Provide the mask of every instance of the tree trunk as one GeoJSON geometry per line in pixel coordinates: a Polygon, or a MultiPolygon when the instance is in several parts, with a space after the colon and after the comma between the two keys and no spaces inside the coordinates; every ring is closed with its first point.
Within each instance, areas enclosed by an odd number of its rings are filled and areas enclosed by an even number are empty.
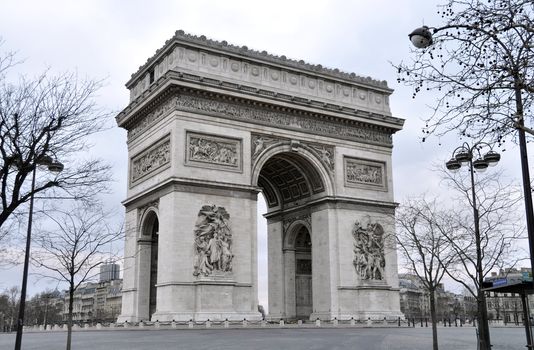
{"type": "Polygon", "coordinates": [[[430,290],[429,292],[430,296],[430,313],[432,321],[432,328],[433,346],[433,350],[438,350],[438,343],[437,324],[436,303],[435,298],[435,294],[434,290],[430,290]]]}
{"type": "Polygon", "coordinates": [[[69,304],[68,309],[67,330],[68,328],[67,335],[67,339],[66,350],[71,350],[72,329],[73,321],[73,305],[74,287],[73,283],[71,283],[69,289],[69,304]]]}

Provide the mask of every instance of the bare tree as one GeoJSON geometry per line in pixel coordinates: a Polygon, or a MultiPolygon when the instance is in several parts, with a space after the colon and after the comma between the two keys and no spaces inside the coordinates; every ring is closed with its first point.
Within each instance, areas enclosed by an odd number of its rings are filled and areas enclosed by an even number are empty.
{"type": "Polygon", "coordinates": [[[409,199],[396,210],[397,244],[407,266],[418,278],[429,295],[430,307],[430,313],[432,321],[433,349],[438,350],[436,298],[436,291],[447,270],[454,262],[455,254],[445,236],[452,234],[455,229],[451,215],[438,207],[436,200],[428,201],[423,197],[415,199],[409,199]]]}
{"type": "Polygon", "coordinates": [[[46,192],[47,197],[84,199],[91,198],[93,194],[104,191],[110,179],[110,167],[100,160],[87,157],[85,152],[89,149],[88,136],[105,129],[110,115],[97,108],[94,98],[101,85],[99,81],[79,79],[76,74],[65,74],[52,77],[48,71],[33,79],[23,77],[14,80],[10,75],[13,68],[13,54],[0,55],[0,233],[7,220],[34,194],[46,192]],[[30,185],[32,172],[45,159],[57,159],[66,165],[63,172],[53,178],[39,173],[33,191],[30,185]]]}
{"type": "Polygon", "coordinates": [[[426,120],[427,124],[423,130],[424,134],[435,133],[439,135],[452,131],[457,132],[467,137],[502,143],[518,128],[525,124],[532,125],[534,121],[532,110],[534,97],[534,7],[531,0],[449,0],[437,9],[444,21],[440,28],[423,27],[433,36],[429,46],[413,51],[413,60],[395,66],[398,70],[398,81],[414,88],[414,98],[421,92],[436,91],[438,98],[434,106],[435,113],[426,120]]]}
{"type": "Polygon", "coordinates": [[[14,285],[13,287],[4,290],[0,295],[0,332],[5,331],[9,332],[13,330],[16,324],[17,314],[18,308],[20,301],[20,289],[14,285]]]}
{"type": "Polygon", "coordinates": [[[57,210],[47,213],[48,218],[53,221],[55,227],[47,230],[42,229],[38,231],[35,238],[36,248],[33,261],[38,267],[46,269],[50,274],[43,274],[44,277],[50,278],[67,284],[69,296],[68,303],[68,317],[67,321],[68,333],[66,349],[70,349],[71,345],[73,318],[73,305],[74,293],[81,284],[94,277],[97,267],[103,263],[110,253],[110,244],[123,238],[122,228],[113,228],[108,224],[109,214],[104,213],[99,206],[80,205],[72,210],[67,211],[57,210]]]}
{"type": "MultiPolygon", "coordinates": [[[[443,236],[449,243],[457,258],[457,263],[446,270],[447,275],[462,285],[477,302],[477,314],[480,324],[487,324],[487,314],[486,299],[482,284],[491,271],[505,266],[513,268],[523,257],[517,246],[518,240],[524,237],[525,233],[518,207],[522,199],[520,189],[510,184],[503,184],[500,179],[502,172],[494,172],[485,176],[479,173],[475,188],[476,207],[473,201],[469,170],[453,173],[443,170],[443,178],[458,195],[455,201],[455,206],[452,210],[457,229],[453,232],[447,233],[443,236]],[[478,236],[476,230],[478,224],[478,236]]],[[[489,344],[489,334],[480,334],[486,345],[489,344]]],[[[482,332],[487,332],[486,328],[481,328],[482,332]]]]}

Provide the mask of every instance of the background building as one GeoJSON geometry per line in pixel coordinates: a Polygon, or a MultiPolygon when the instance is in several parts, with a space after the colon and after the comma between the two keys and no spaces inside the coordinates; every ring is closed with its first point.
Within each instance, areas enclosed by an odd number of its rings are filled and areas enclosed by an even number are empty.
{"type": "Polygon", "coordinates": [[[120,277],[120,265],[118,264],[113,263],[109,263],[100,266],[100,270],[99,279],[100,282],[104,282],[114,280],[118,280],[120,277]]]}

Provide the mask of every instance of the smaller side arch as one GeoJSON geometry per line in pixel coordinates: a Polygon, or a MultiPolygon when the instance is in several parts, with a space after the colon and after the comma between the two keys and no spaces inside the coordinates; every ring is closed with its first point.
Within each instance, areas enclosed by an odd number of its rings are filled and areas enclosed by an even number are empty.
{"type": "Polygon", "coordinates": [[[295,241],[297,236],[302,228],[306,228],[311,237],[312,233],[312,229],[310,223],[306,220],[300,219],[290,223],[284,231],[283,244],[283,250],[290,249],[295,249],[295,241]]]}
{"type": "Polygon", "coordinates": [[[150,205],[149,207],[143,208],[140,217],[137,235],[138,239],[150,239],[152,234],[152,229],[155,221],[157,220],[159,227],[159,213],[157,205],[150,205]]]}

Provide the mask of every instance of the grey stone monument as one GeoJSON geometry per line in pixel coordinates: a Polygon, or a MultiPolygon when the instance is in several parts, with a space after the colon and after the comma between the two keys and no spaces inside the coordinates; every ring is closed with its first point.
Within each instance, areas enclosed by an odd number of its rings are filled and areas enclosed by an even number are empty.
{"type": "Polygon", "coordinates": [[[402,129],[404,120],[391,116],[388,97],[393,91],[383,82],[249,49],[178,32],[134,74],[126,85],[130,92],[130,103],[117,117],[117,124],[128,131],[129,172],[127,197],[125,201],[127,231],[125,254],[122,311],[118,321],[160,320],[253,320],[262,318],[257,306],[257,193],[262,192],[267,202],[268,238],[269,318],[358,319],[400,316],[396,252],[394,246],[394,209],[392,178],[392,134],[402,129]]]}

